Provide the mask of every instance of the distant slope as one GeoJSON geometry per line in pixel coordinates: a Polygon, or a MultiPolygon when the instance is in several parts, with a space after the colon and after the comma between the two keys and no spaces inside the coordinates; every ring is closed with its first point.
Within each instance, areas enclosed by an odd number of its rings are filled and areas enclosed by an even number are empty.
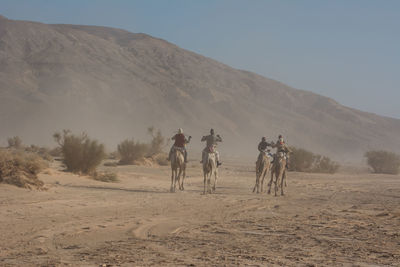
{"type": "Polygon", "coordinates": [[[112,147],[126,137],[144,138],[146,126],[154,125],[170,136],[179,126],[194,137],[192,147],[199,149],[201,145],[198,139],[212,127],[223,136],[224,140],[221,150],[225,153],[236,155],[255,155],[257,144],[262,135],[272,140],[280,133],[284,134],[291,144],[336,157],[360,157],[365,150],[380,148],[400,152],[400,120],[380,116],[345,107],[330,99],[310,92],[294,89],[276,81],[245,71],[237,70],[213,60],[178,47],[165,41],[143,34],[134,34],[123,30],[103,27],[70,25],[53,25],[0,18],[0,122],[3,127],[0,136],[3,141],[7,136],[20,135],[28,143],[52,144],[51,134],[56,130],[67,128],[77,131],[85,131],[112,147]]]}

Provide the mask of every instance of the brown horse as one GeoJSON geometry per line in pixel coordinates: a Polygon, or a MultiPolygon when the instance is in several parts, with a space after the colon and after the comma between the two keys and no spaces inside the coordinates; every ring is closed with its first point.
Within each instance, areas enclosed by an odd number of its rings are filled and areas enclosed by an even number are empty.
{"type": "Polygon", "coordinates": [[[256,163],[256,181],[255,185],[253,189],[253,194],[257,188],[257,193],[259,193],[259,191],[263,192],[263,185],[265,177],[269,170],[271,165],[270,160],[270,159],[266,154],[265,152],[260,152],[260,154],[256,163]],[[260,184],[260,177],[261,179],[261,187],[260,184]]]}
{"type": "Polygon", "coordinates": [[[205,159],[203,159],[203,164],[204,184],[204,189],[203,194],[206,194],[206,192],[211,193],[216,190],[217,179],[218,177],[218,173],[215,153],[211,152],[207,152],[205,155],[205,159]],[[214,177],[215,177],[213,186],[211,191],[211,178],[214,173],[214,177]]]}
{"type": "Polygon", "coordinates": [[[175,192],[176,188],[176,182],[178,182],[179,188],[180,190],[184,190],[184,185],[183,187],[186,169],[186,164],[184,160],[184,152],[177,148],[175,148],[171,156],[171,185],[170,192],[175,192]],[[181,176],[182,174],[182,178],[181,180],[181,176]]]}
{"type": "Polygon", "coordinates": [[[274,186],[275,196],[277,196],[278,187],[282,188],[281,189],[281,195],[284,195],[283,188],[283,184],[285,183],[286,185],[286,158],[283,152],[278,152],[275,157],[271,170],[271,179],[268,184],[269,189],[268,190],[268,194],[270,194],[271,190],[272,182],[274,182],[274,186]],[[274,173],[275,175],[275,180],[274,177],[274,173]]]}

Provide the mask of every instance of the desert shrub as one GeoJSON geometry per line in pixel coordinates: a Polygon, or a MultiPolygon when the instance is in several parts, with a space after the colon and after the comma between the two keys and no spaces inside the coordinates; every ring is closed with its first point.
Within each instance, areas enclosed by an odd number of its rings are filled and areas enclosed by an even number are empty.
{"type": "Polygon", "coordinates": [[[290,170],[302,172],[311,171],[313,166],[314,158],[315,157],[313,153],[304,149],[292,147],[292,152],[290,156],[290,165],[289,163],[290,170]]]}
{"type": "Polygon", "coordinates": [[[13,148],[18,149],[22,148],[22,139],[18,136],[13,136],[15,137],[11,137],[7,139],[8,145],[9,148],[13,148]]]}
{"type": "Polygon", "coordinates": [[[49,154],[54,158],[55,157],[62,157],[62,151],[61,147],[57,146],[59,147],[56,147],[52,149],[49,150],[49,154]]]}
{"type": "Polygon", "coordinates": [[[367,158],[367,164],[372,168],[373,172],[378,173],[393,174],[397,174],[399,173],[400,165],[400,156],[392,152],[386,151],[380,150],[382,151],[370,151],[366,152],[364,156],[367,158]]]}
{"type": "Polygon", "coordinates": [[[332,160],[328,157],[319,155],[304,149],[300,148],[291,147],[292,151],[290,158],[289,170],[294,171],[305,172],[328,173],[335,173],[339,169],[340,165],[332,160]]]}
{"type": "Polygon", "coordinates": [[[164,137],[163,136],[160,130],[155,131],[154,127],[149,127],[148,129],[148,133],[152,138],[149,145],[148,156],[152,156],[158,154],[162,152],[163,148],[166,144],[166,138],[164,137]]]}
{"type": "Polygon", "coordinates": [[[60,146],[62,153],[63,158],[63,162],[66,166],[67,170],[75,173],[90,174],[94,172],[96,168],[101,162],[105,156],[104,144],[99,144],[96,140],[92,140],[85,134],[77,135],[71,134],[69,130],[64,130],[62,134],[56,132],[53,136],[54,138],[60,146]]]}
{"type": "Polygon", "coordinates": [[[107,167],[117,167],[118,165],[118,163],[116,162],[105,162],[103,165],[107,167]]]}
{"type": "Polygon", "coordinates": [[[118,180],[117,174],[116,173],[108,172],[99,173],[95,172],[92,177],[95,180],[105,182],[117,182],[118,180]]]}
{"type": "Polygon", "coordinates": [[[149,145],[144,143],[136,142],[132,139],[127,139],[123,141],[118,145],[118,151],[120,158],[119,164],[131,164],[136,160],[143,158],[148,154],[149,149],[149,145]]]}
{"type": "Polygon", "coordinates": [[[116,151],[108,153],[107,158],[107,159],[114,160],[118,159],[118,151],[116,151]]]}
{"type": "Polygon", "coordinates": [[[45,160],[49,161],[53,161],[53,158],[50,153],[50,149],[44,147],[40,147],[35,145],[31,145],[31,146],[25,148],[25,151],[37,154],[45,160]]]}
{"type": "Polygon", "coordinates": [[[40,188],[45,184],[37,178],[37,174],[42,170],[48,166],[42,158],[36,154],[23,151],[0,150],[0,182],[5,183],[11,184],[15,185],[19,187],[30,188],[34,187],[36,188],[40,188]]]}
{"type": "Polygon", "coordinates": [[[323,173],[332,173],[330,174],[336,173],[340,166],[338,163],[334,162],[329,158],[325,156],[317,155],[315,155],[314,162],[312,170],[312,172],[323,173]]]}
{"type": "Polygon", "coordinates": [[[152,157],[155,162],[159,165],[161,166],[165,166],[169,165],[169,161],[167,159],[168,155],[164,153],[160,153],[152,157]]]}

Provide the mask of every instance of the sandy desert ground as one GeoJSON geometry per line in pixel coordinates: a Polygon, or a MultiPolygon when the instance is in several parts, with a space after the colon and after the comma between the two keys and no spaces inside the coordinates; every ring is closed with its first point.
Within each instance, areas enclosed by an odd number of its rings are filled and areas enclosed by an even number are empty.
{"type": "Polygon", "coordinates": [[[39,176],[49,190],[33,191],[0,184],[0,266],[211,266],[400,266],[400,176],[378,175],[363,173],[339,173],[334,175],[299,173],[289,173],[286,196],[275,197],[265,194],[253,194],[251,190],[255,179],[252,165],[226,164],[221,169],[216,194],[202,195],[202,179],[199,164],[189,163],[185,192],[169,193],[170,180],[168,167],[150,167],[130,166],[108,167],[119,174],[120,183],[105,183],[59,171],[56,165],[39,176]]]}

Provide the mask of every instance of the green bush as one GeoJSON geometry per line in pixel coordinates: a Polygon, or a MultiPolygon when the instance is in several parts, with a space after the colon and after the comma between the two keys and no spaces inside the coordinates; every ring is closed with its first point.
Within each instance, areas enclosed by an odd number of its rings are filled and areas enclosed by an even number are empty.
{"type": "Polygon", "coordinates": [[[372,169],[374,173],[397,174],[399,173],[400,165],[400,156],[392,152],[380,150],[381,151],[370,151],[366,152],[364,156],[367,158],[367,163],[372,169]]]}
{"type": "Polygon", "coordinates": [[[23,151],[9,150],[0,149],[0,182],[15,185],[19,187],[30,188],[34,187],[36,188],[40,188],[45,184],[37,178],[37,174],[42,170],[48,166],[44,160],[36,154],[23,151]]]}
{"type": "Polygon", "coordinates": [[[56,132],[53,136],[56,141],[60,146],[62,153],[63,158],[63,162],[66,166],[67,170],[75,173],[90,174],[94,172],[96,168],[101,162],[105,157],[105,150],[103,144],[99,144],[96,140],[92,140],[85,134],[77,135],[71,134],[69,130],[64,130],[62,134],[56,132]]]}
{"type": "Polygon", "coordinates": [[[291,147],[292,152],[290,155],[289,166],[289,170],[294,171],[304,172],[327,173],[335,173],[339,169],[340,165],[332,160],[328,157],[319,155],[309,151],[301,148],[291,147]]]}
{"type": "Polygon", "coordinates": [[[123,141],[118,145],[118,151],[120,158],[120,159],[119,163],[124,165],[127,164],[133,164],[134,161],[145,157],[148,153],[149,149],[149,145],[144,143],[136,142],[132,139],[127,139],[123,141]]]}

